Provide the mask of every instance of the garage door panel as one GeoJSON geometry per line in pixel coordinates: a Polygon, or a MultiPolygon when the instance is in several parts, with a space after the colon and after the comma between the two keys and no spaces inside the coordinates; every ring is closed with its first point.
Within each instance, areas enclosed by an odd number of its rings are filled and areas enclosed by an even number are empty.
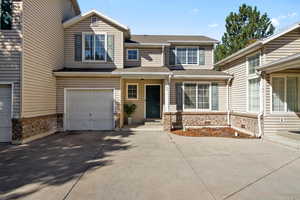
{"type": "Polygon", "coordinates": [[[67,129],[72,130],[111,130],[113,127],[113,90],[71,90],[67,92],[67,129]]]}

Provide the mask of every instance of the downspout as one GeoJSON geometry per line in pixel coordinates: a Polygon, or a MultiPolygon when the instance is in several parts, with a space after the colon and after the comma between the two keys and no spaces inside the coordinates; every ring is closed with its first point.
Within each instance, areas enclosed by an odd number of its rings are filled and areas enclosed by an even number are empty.
{"type": "Polygon", "coordinates": [[[227,82],[227,123],[229,127],[231,124],[230,116],[231,112],[230,105],[230,85],[229,87],[231,80],[234,78],[232,77],[228,79],[227,82]]]}
{"type": "Polygon", "coordinates": [[[257,117],[258,117],[258,126],[259,132],[257,136],[259,138],[261,138],[263,135],[263,128],[261,123],[262,121],[261,119],[264,114],[264,92],[263,87],[264,89],[263,84],[263,75],[261,71],[259,72],[260,80],[260,111],[257,117]]]}

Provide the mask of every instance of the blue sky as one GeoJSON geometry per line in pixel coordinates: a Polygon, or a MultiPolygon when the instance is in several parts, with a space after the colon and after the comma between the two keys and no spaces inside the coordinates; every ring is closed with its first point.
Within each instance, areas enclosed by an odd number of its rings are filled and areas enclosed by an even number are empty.
{"type": "Polygon", "coordinates": [[[235,0],[212,0],[208,1],[200,0],[78,0],[81,8],[83,12],[95,9],[125,25],[129,26],[133,34],[170,34],[199,35],[206,35],[214,38],[220,40],[225,28],[225,17],[232,11],[237,11],[238,7],[243,3],[247,3],[249,5],[256,5],[261,12],[267,12],[269,16],[278,30],[282,29],[288,26],[300,21],[300,0],[247,0],[243,1],[235,0]]]}

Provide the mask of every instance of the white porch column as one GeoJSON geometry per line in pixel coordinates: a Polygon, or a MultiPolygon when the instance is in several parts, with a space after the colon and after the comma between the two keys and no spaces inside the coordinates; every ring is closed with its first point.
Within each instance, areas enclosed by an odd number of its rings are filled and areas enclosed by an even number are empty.
{"type": "Polygon", "coordinates": [[[164,104],[165,102],[164,112],[169,112],[170,98],[170,80],[169,76],[167,80],[166,78],[164,81],[164,104]]]}

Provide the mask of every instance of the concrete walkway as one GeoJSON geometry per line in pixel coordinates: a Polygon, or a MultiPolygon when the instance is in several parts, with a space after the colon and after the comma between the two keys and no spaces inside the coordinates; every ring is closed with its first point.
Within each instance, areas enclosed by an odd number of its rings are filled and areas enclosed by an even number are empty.
{"type": "Polygon", "coordinates": [[[171,135],[164,132],[127,132],[107,133],[93,133],[59,134],[22,146],[13,146],[0,150],[0,199],[24,199],[63,200],[92,199],[119,200],[145,200],[159,199],[166,200],[199,199],[203,200],[226,199],[270,199],[275,200],[280,199],[300,199],[300,152],[283,146],[260,140],[244,140],[220,138],[196,138],[171,135]]]}

